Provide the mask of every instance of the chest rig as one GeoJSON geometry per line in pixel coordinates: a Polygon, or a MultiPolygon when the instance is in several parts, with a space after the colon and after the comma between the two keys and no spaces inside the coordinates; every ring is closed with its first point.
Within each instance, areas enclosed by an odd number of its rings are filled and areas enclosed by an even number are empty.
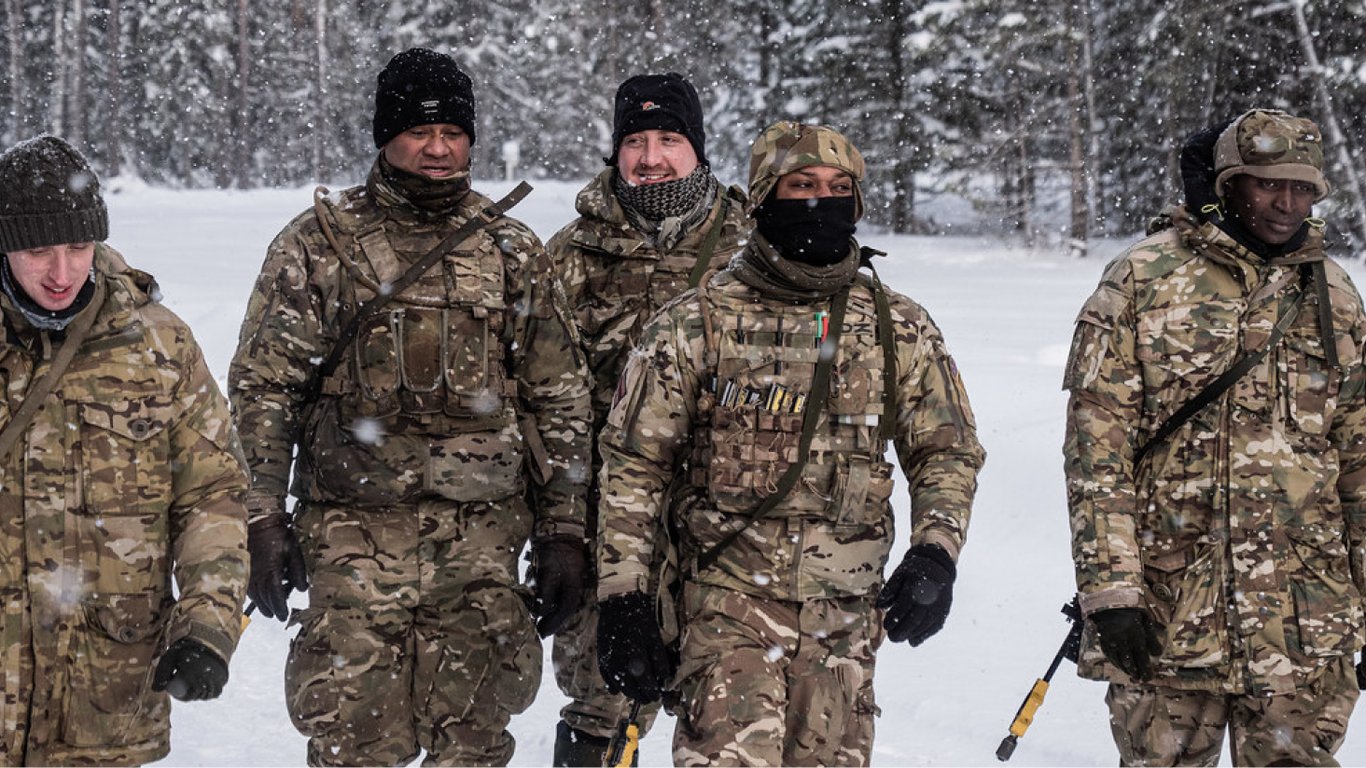
{"type": "MultiPolygon", "coordinates": [[[[505,308],[502,255],[481,226],[388,300],[382,308],[363,318],[341,353],[334,370],[322,380],[320,394],[338,398],[341,419],[372,419],[386,433],[404,432],[434,435],[498,430],[516,419],[509,403],[515,384],[508,379],[504,362],[505,308]]],[[[349,324],[366,304],[378,300],[446,231],[400,233],[381,216],[353,204],[328,205],[322,196],[314,196],[319,222],[342,263],[346,277],[340,281],[341,324],[349,324]],[[335,232],[328,225],[328,212],[337,225],[335,232]]]]}
{"type": "Polygon", "coordinates": [[[892,485],[892,465],[883,458],[895,419],[895,345],[881,284],[872,281],[866,291],[851,288],[843,314],[838,333],[831,333],[831,314],[813,307],[739,302],[716,303],[705,288],[699,290],[706,331],[706,371],[689,469],[690,485],[707,489],[708,502],[722,513],[747,516],[748,524],[762,516],[810,518],[853,530],[875,523],[887,514],[892,485]],[[823,372],[828,377],[823,387],[816,381],[823,372]],[[825,354],[833,355],[826,367],[820,364],[825,354]],[[809,409],[821,409],[808,421],[809,409]]]}

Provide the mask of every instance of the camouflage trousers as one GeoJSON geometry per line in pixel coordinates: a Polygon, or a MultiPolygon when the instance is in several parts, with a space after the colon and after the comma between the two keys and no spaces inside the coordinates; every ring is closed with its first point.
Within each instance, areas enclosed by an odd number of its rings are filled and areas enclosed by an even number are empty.
{"type": "MultiPolygon", "coordinates": [[[[628,714],[632,702],[625,696],[608,692],[598,670],[596,633],[598,617],[597,601],[594,589],[585,591],[585,603],[555,636],[552,648],[553,667],[559,689],[572,700],[561,709],[561,718],[570,726],[589,735],[605,738],[614,737],[618,720],[628,714]]],[[[658,702],[641,707],[638,723],[642,737],[649,731],[659,711],[658,702]]]]}
{"type": "Polygon", "coordinates": [[[679,675],[682,698],[673,744],[675,765],[868,765],[877,713],[873,689],[875,654],[885,635],[869,597],[850,597],[793,602],[765,599],[718,587],[688,582],[684,590],[685,614],[679,675]]]}
{"type": "Polygon", "coordinates": [[[1106,697],[1111,714],[1112,732],[1124,766],[1214,766],[1218,763],[1226,728],[1231,735],[1230,751],[1233,765],[1265,766],[1274,765],[1337,766],[1334,754],[1342,743],[1359,691],[1350,654],[1327,664],[1309,684],[1289,696],[1233,695],[1215,692],[1180,690],[1160,686],[1110,684],[1106,697]]]}
{"type": "Polygon", "coordinates": [[[531,705],[541,680],[541,647],[528,611],[530,596],[517,579],[517,555],[531,528],[531,516],[523,499],[512,498],[490,503],[458,503],[438,498],[376,511],[310,504],[297,518],[311,580],[310,607],[290,619],[302,625],[291,646],[286,672],[287,706],[296,728],[309,738],[307,759],[310,765],[401,765],[426,750],[425,765],[506,765],[514,751],[514,739],[505,729],[511,717],[531,705]]]}

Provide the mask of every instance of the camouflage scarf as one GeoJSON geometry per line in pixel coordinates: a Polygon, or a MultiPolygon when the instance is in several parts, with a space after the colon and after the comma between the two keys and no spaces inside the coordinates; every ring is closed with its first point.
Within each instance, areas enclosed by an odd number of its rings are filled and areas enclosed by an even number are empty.
{"type": "Polygon", "coordinates": [[[443,179],[435,179],[401,170],[390,164],[381,152],[367,180],[366,189],[382,205],[410,210],[426,220],[453,214],[471,187],[470,175],[468,171],[443,179]]]}
{"type": "Polygon", "coordinates": [[[783,257],[764,238],[758,231],[752,231],[749,244],[732,261],[728,268],[739,279],[765,296],[796,303],[810,302],[829,298],[853,281],[862,262],[860,251],[856,244],[852,244],[848,254],[844,259],[829,266],[818,266],[797,262],[783,257]]]}
{"type": "Polygon", "coordinates": [[[81,311],[90,303],[95,291],[95,273],[93,265],[88,277],[70,306],[64,309],[55,311],[43,308],[30,298],[13,277],[7,259],[0,257],[0,288],[28,323],[38,330],[63,331],[81,311]]]}
{"type": "Polygon", "coordinates": [[[712,207],[719,185],[707,166],[699,165],[685,178],[652,184],[634,185],[626,182],[619,172],[613,175],[613,190],[631,225],[640,232],[652,238],[656,247],[666,250],[673,248],[690,231],[704,220],[712,207]]]}

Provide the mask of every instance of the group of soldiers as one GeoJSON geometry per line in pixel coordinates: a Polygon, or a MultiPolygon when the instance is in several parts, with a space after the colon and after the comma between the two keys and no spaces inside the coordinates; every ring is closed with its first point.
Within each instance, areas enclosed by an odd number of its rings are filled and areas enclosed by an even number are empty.
{"type": "MultiPolygon", "coordinates": [[[[297,626],[286,665],[284,698],[312,765],[507,764],[516,746],[506,725],[537,696],[545,636],[565,705],[553,747],[556,765],[601,765],[624,718],[648,730],[662,703],[676,717],[675,764],[861,765],[872,757],[875,657],[884,640],[920,645],[945,625],[984,453],[958,370],[927,311],[884,285],[854,234],[865,209],[863,156],[832,127],[777,121],[754,140],[747,190],[720,184],[707,161],[703,109],[695,87],[678,73],[635,75],[617,88],[608,165],[576,198],[578,217],[543,245],[510,211],[524,187],[495,202],[470,188],[476,117],[473,82],[448,55],[421,48],[397,54],[378,75],[373,126],[377,156],[365,184],[316,197],[272,242],[251,295],[223,397],[186,325],[160,304],[155,282],[111,249],[99,181],[79,152],[58,137],[37,137],[0,154],[0,386],[0,711],[4,764],[142,764],[168,754],[170,699],[214,699],[224,688],[246,596],[262,614],[297,626]],[[911,499],[909,550],[884,581],[894,532],[892,444],[911,499]]],[[[1323,225],[1310,208],[1329,193],[1317,127],[1280,111],[1255,110],[1192,135],[1182,151],[1187,200],[1155,221],[1152,235],[1117,258],[1080,314],[1064,385],[1071,393],[1065,454],[1078,586],[1087,626],[1081,673],[1106,680],[1116,743],[1125,764],[1215,764],[1227,730],[1237,764],[1331,764],[1355,700],[1366,576],[1366,319],[1357,290],[1323,251],[1323,225]]]]}

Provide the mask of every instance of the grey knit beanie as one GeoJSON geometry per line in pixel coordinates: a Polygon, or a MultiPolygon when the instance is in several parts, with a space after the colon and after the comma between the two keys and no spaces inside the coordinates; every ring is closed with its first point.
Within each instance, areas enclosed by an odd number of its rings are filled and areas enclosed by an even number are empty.
{"type": "Polygon", "coordinates": [[[67,142],[54,136],[40,136],[17,144],[0,154],[0,253],[62,244],[105,241],[108,236],[108,213],[100,192],[99,181],[84,157],[67,142]]]}

